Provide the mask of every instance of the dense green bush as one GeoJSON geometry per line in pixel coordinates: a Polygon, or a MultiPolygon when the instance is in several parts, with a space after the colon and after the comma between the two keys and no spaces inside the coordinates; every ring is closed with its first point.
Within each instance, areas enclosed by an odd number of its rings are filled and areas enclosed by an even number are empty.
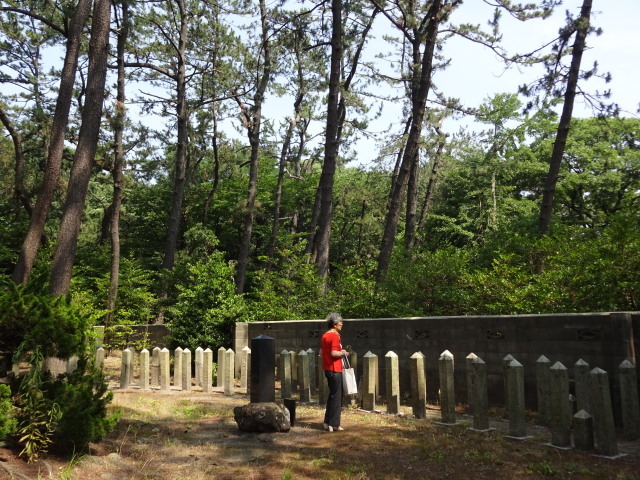
{"type": "Polygon", "coordinates": [[[0,384],[0,440],[4,439],[15,432],[17,425],[17,421],[15,417],[15,410],[11,401],[11,390],[8,385],[0,384]]]}
{"type": "Polygon", "coordinates": [[[221,253],[215,252],[201,261],[187,264],[183,267],[186,272],[184,281],[177,285],[177,301],[167,309],[168,322],[172,335],[173,345],[193,350],[198,347],[209,348],[215,351],[222,346],[227,347],[231,346],[235,322],[244,320],[246,314],[244,298],[236,293],[233,279],[234,269],[233,264],[225,261],[221,253]]]}
{"type": "Polygon", "coordinates": [[[44,357],[68,358],[73,355],[81,354],[86,346],[87,334],[94,319],[83,314],[77,305],[73,304],[69,297],[52,297],[46,294],[39,294],[29,291],[28,287],[17,285],[4,278],[1,284],[4,292],[0,297],[0,330],[4,331],[0,339],[0,351],[13,352],[15,360],[21,358],[38,348],[44,357]]]}
{"type": "Polygon", "coordinates": [[[100,440],[114,428],[119,417],[118,413],[109,415],[107,411],[108,404],[112,401],[113,393],[108,391],[103,372],[85,358],[78,361],[78,367],[75,371],[60,378],[50,385],[48,396],[51,402],[60,406],[60,416],[53,437],[55,447],[70,452],[84,451],[89,442],[96,442],[100,440]]]}
{"type": "MultiPolygon", "coordinates": [[[[0,341],[0,350],[13,353],[13,361],[29,361],[30,370],[19,380],[18,393],[10,401],[16,408],[15,418],[17,422],[16,440],[23,448],[22,453],[31,462],[51,446],[58,449],[81,451],[92,441],[97,441],[113,428],[117,417],[107,415],[106,408],[112,398],[112,394],[108,393],[103,374],[87,362],[92,338],[89,330],[95,319],[90,315],[96,311],[77,302],[72,302],[69,297],[53,297],[31,291],[29,287],[15,285],[7,280],[5,293],[0,298],[0,328],[9,335],[3,335],[0,341]],[[54,379],[41,368],[45,357],[55,357],[67,359],[75,355],[79,357],[78,366],[75,372],[54,379]]],[[[7,423],[7,428],[14,424],[7,423]]]]}

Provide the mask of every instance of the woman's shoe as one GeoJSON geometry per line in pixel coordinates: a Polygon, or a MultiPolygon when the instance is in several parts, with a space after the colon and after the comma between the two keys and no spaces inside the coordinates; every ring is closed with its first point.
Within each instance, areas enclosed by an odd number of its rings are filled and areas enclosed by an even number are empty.
{"type": "Polygon", "coordinates": [[[344,428],[340,426],[336,427],[335,426],[334,430],[339,431],[344,431],[344,428]]]}
{"type": "Polygon", "coordinates": [[[331,426],[328,426],[328,430],[329,432],[333,432],[334,430],[335,429],[331,426]]]}

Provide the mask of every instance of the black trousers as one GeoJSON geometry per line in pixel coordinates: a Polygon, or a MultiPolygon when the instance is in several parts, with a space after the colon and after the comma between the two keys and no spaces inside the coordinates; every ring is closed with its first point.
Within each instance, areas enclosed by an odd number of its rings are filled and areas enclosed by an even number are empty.
{"type": "Polygon", "coordinates": [[[326,371],[325,369],[324,374],[328,381],[329,393],[327,400],[324,421],[324,423],[336,428],[340,426],[342,401],[342,372],[326,371]]]}

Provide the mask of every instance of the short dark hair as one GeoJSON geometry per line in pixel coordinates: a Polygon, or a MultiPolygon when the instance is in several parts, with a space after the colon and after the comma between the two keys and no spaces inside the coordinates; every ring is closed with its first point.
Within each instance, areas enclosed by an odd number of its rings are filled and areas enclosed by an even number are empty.
{"type": "Polygon", "coordinates": [[[329,329],[333,328],[336,324],[343,321],[343,320],[340,314],[335,312],[330,312],[326,318],[327,326],[328,330],[329,329]]]}

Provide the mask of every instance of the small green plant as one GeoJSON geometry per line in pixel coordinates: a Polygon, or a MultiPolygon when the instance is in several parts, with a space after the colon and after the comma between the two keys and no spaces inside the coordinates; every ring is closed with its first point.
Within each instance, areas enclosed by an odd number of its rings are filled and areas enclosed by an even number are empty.
{"type": "Polygon", "coordinates": [[[11,391],[8,385],[0,384],[0,440],[4,439],[15,432],[17,425],[17,421],[15,417],[15,410],[11,402],[11,391]]]}
{"type": "Polygon", "coordinates": [[[534,473],[539,474],[545,476],[555,476],[558,472],[554,466],[544,459],[543,461],[536,463],[529,463],[527,470],[530,473],[534,473]]]}
{"type": "Polygon", "coordinates": [[[42,363],[43,359],[40,351],[37,347],[31,357],[31,368],[21,381],[17,403],[19,408],[18,429],[19,443],[24,446],[19,455],[26,457],[28,463],[37,461],[41,453],[45,453],[51,443],[54,432],[61,415],[58,404],[48,401],[45,397],[42,390],[42,363]]]}
{"type": "Polygon", "coordinates": [[[293,475],[291,471],[287,469],[280,475],[281,480],[291,480],[293,479],[293,475]]]}

